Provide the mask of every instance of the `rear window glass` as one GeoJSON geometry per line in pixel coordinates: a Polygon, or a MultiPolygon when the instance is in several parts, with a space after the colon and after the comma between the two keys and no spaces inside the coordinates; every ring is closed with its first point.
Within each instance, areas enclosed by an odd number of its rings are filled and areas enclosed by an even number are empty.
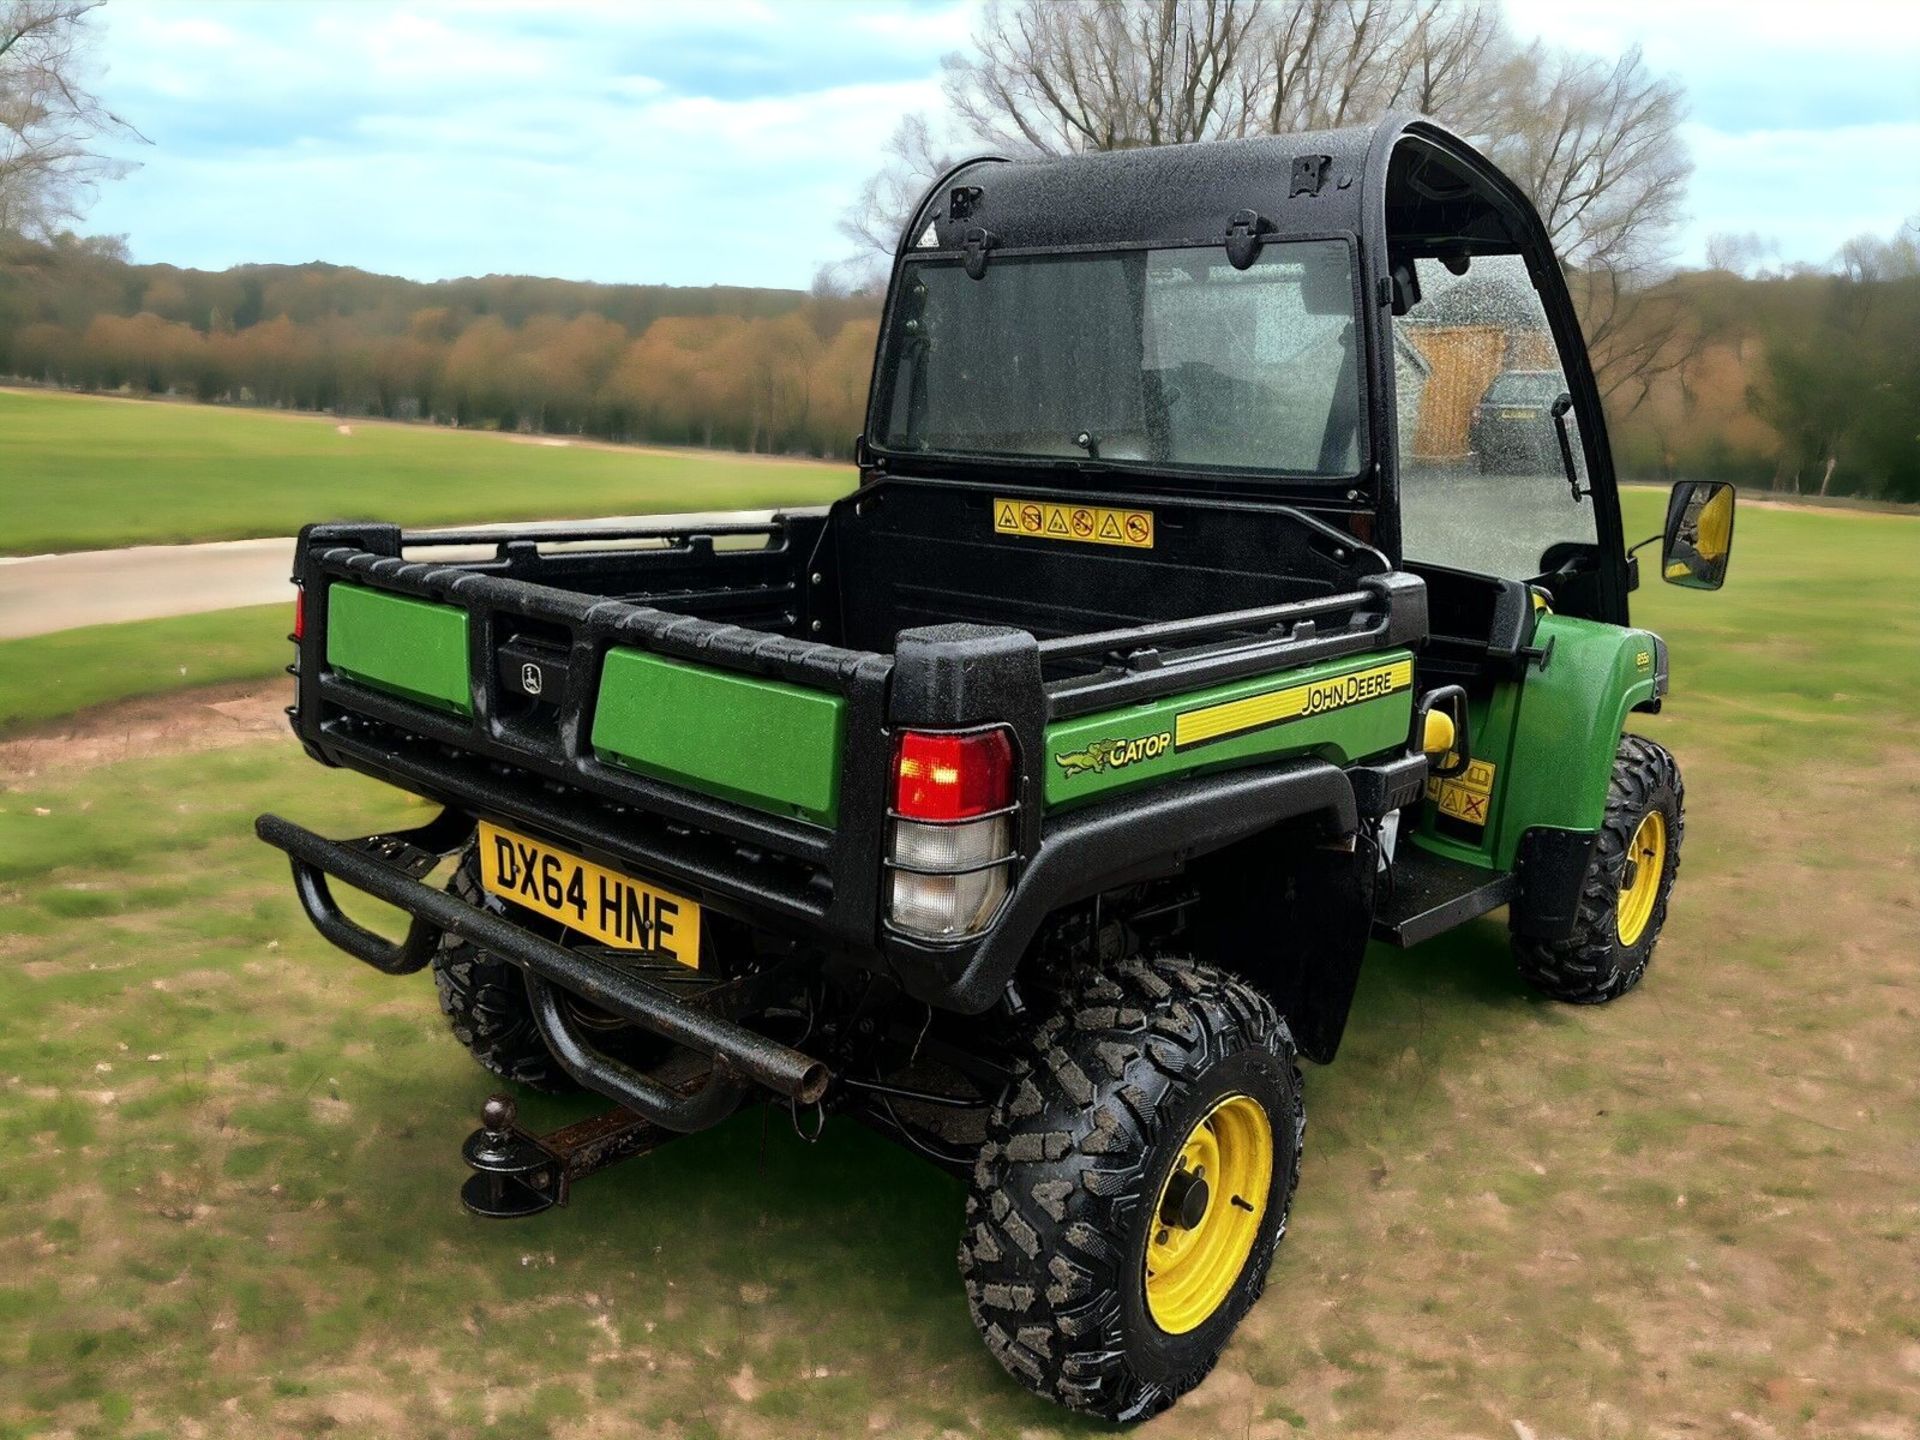
{"type": "Polygon", "coordinates": [[[879,380],[877,442],[888,450],[966,456],[1087,459],[1118,467],[1205,469],[1293,477],[1348,477],[1363,463],[1362,410],[1351,251],[1344,241],[1270,242],[1246,270],[1233,269],[1219,245],[1062,256],[993,256],[977,281],[952,259],[911,262],[891,318],[879,380]]]}

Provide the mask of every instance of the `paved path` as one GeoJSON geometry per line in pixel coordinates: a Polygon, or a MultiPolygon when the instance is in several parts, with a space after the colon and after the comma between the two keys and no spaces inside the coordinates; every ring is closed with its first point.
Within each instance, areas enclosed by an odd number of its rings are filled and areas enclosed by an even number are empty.
{"type": "MultiPolygon", "coordinates": [[[[28,557],[0,557],[0,641],[77,627],[291,601],[289,584],[293,539],[277,538],[169,546],[151,546],[28,557]]],[[[537,527],[588,531],[620,526],[672,527],[731,521],[767,520],[773,512],[763,510],[604,518],[569,522],[516,522],[448,527],[462,531],[513,532],[537,527]]],[[[467,551],[447,551],[447,559],[466,558],[467,551]]]]}

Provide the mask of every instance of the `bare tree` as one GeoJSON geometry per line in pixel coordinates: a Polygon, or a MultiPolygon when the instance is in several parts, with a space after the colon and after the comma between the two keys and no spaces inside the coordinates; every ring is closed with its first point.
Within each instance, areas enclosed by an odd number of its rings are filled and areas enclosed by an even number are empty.
{"type": "MultiPolygon", "coordinates": [[[[902,119],[884,148],[885,162],[871,177],[841,223],[842,232],[872,254],[890,253],[898,238],[899,229],[927,187],[952,164],[952,158],[934,136],[931,125],[925,115],[908,115],[902,119]]],[[[838,273],[842,267],[829,267],[835,284],[858,286],[853,280],[838,273]]]]}
{"type": "Polygon", "coordinates": [[[1768,260],[1778,260],[1779,242],[1756,231],[1743,232],[1720,231],[1709,235],[1705,248],[1706,268],[1725,271],[1745,277],[1754,277],[1762,273],[1768,260]]]}
{"type": "MultiPolygon", "coordinates": [[[[1636,49],[1612,63],[1514,45],[1495,4],[1472,0],[994,0],[983,16],[971,52],[947,57],[945,89],[951,113],[967,138],[1008,154],[1061,154],[1360,124],[1398,108],[1431,114],[1482,140],[1536,197],[1558,250],[1574,265],[1632,269],[1654,257],[1677,218],[1690,166],[1673,130],[1685,111],[1678,85],[1649,73],[1636,49]]],[[[885,168],[870,183],[846,228],[862,242],[890,248],[905,210],[938,167],[926,120],[915,117],[895,135],[885,168]]]]}
{"type": "Polygon", "coordinates": [[[0,235],[49,236],[61,223],[79,217],[100,181],[124,173],[130,166],[98,148],[103,137],[116,134],[138,138],[137,132],[84,86],[83,73],[92,38],[89,18],[103,0],[0,0],[0,235]]]}
{"type": "Polygon", "coordinates": [[[1228,105],[1243,59],[1243,48],[1262,8],[1260,0],[1030,0],[1011,6],[993,0],[975,37],[975,54],[949,56],[945,89],[951,106],[975,137],[1016,153],[1058,154],[1196,141],[1231,132],[1228,105]]]}
{"type": "Polygon", "coordinates": [[[1684,91],[1675,79],[1650,73],[1637,46],[1612,61],[1549,51],[1536,44],[1506,65],[1483,141],[1497,162],[1531,195],[1571,281],[1601,390],[1616,414],[1632,413],[1659,379],[1693,363],[1706,339],[1684,298],[1661,286],[1693,166],[1677,131],[1686,114],[1684,91]]]}
{"type": "Polygon", "coordinates": [[[1844,243],[1835,257],[1835,268],[1842,277],[1856,284],[1867,284],[1875,281],[1910,279],[1920,274],[1920,213],[1904,222],[1890,240],[1869,233],[1857,236],[1844,243]]]}
{"type": "Polygon", "coordinates": [[[1682,208],[1693,165],[1676,131],[1686,115],[1684,91],[1676,80],[1650,73],[1636,45],[1612,61],[1547,51],[1536,44],[1513,64],[1490,117],[1496,129],[1484,139],[1497,162],[1531,194],[1557,251],[1569,265],[1637,272],[1663,261],[1682,208]]]}
{"type": "Polygon", "coordinates": [[[1237,78],[1236,133],[1286,133],[1360,123],[1399,108],[1448,117],[1472,129],[1484,113],[1489,99],[1488,78],[1510,47],[1497,7],[1465,0],[1267,0],[1253,24],[1249,60],[1237,78]]]}

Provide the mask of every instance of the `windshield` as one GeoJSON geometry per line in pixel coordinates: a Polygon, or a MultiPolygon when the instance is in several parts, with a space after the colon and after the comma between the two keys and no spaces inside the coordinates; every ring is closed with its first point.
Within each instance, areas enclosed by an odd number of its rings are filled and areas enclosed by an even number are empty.
{"type": "Polygon", "coordinates": [[[880,371],[879,445],[888,450],[999,457],[1090,459],[1117,466],[1193,468],[1299,477],[1348,477],[1360,468],[1361,413],[1350,250],[1343,240],[1267,243],[1247,270],[1235,270],[1219,246],[1044,257],[991,256],[981,280],[971,279],[955,259],[913,261],[904,270],[880,371]]]}

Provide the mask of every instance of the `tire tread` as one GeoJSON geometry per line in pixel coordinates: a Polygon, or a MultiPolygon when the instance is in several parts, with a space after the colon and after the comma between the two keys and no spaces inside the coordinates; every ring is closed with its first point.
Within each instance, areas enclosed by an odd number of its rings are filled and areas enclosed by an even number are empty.
{"type": "Polygon", "coordinates": [[[1547,997],[1575,1004],[1605,1004],[1631,991],[1643,978],[1665,919],[1679,865],[1684,826],[1684,786],[1676,759],[1665,747],[1640,735],[1626,734],[1617,750],[1600,837],[1583,883],[1574,928],[1568,937],[1551,941],[1514,934],[1511,946],[1522,978],[1547,997]],[[1619,944],[1615,918],[1625,854],[1640,819],[1664,791],[1674,796],[1668,840],[1669,860],[1642,940],[1630,949],[1619,944]]]}
{"type": "Polygon", "coordinates": [[[971,1313],[989,1349],[1012,1376],[1043,1396],[1110,1420],[1137,1421],[1163,1409],[1212,1369],[1217,1348],[1174,1379],[1151,1380],[1136,1373],[1124,1353],[1120,1292],[1127,1249],[1121,1240],[1149,1182],[1146,1172],[1161,1110],[1221,1058],[1253,1048],[1272,1054],[1291,1081],[1295,1120],[1292,1146],[1276,1145],[1289,1168],[1277,1195],[1279,1221],[1248,1263],[1252,1281],[1226,1303],[1241,1312],[1257,1298],[1298,1182],[1303,1115],[1298,1104],[1300,1082],[1292,1036],[1270,1002],[1238,979],[1186,959],[1136,958],[1073,978],[1056,1009],[1038,1025],[990,1122],[974,1173],[958,1259],[971,1313]]]}

